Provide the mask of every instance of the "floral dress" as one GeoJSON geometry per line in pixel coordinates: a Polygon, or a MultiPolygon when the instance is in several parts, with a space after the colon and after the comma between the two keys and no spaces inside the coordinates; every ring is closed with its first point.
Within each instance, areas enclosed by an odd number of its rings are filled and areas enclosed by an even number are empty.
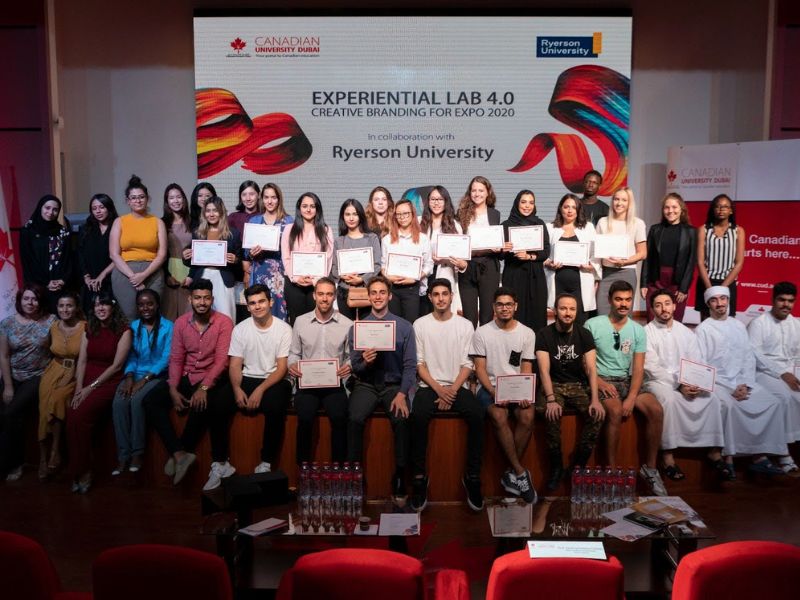
{"type": "MultiPolygon", "coordinates": [[[[256,260],[249,255],[249,250],[244,250],[244,260],[251,262],[250,278],[247,285],[262,284],[267,286],[270,291],[273,300],[272,315],[284,321],[287,321],[287,307],[284,292],[284,270],[280,250],[262,252],[256,260]]],[[[286,226],[295,222],[293,217],[287,215],[273,223],[281,226],[281,236],[286,226]]],[[[250,223],[259,224],[266,224],[262,215],[256,215],[249,220],[250,223]]]]}

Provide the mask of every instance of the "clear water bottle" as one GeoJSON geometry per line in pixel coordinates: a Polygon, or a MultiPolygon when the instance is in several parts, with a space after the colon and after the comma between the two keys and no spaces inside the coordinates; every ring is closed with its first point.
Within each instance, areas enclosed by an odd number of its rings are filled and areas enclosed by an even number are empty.
{"type": "Polygon", "coordinates": [[[583,482],[584,480],[582,471],[580,467],[576,466],[572,474],[571,483],[571,502],[574,504],[582,503],[584,498],[584,487],[583,482]]]}
{"type": "Polygon", "coordinates": [[[617,467],[614,474],[615,484],[614,488],[615,492],[613,501],[615,510],[621,508],[625,505],[625,484],[626,476],[624,471],[621,467],[617,467]]]}
{"type": "Polygon", "coordinates": [[[628,505],[635,503],[636,485],[636,473],[635,468],[629,467],[625,478],[624,499],[625,504],[628,505]]]}
{"type": "Polygon", "coordinates": [[[607,467],[604,472],[603,479],[603,501],[607,506],[611,506],[613,504],[615,492],[615,482],[614,471],[611,467],[607,467]]]}
{"type": "Polygon", "coordinates": [[[592,503],[597,504],[603,502],[603,472],[600,466],[596,466],[592,472],[592,488],[591,499],[592,503]]]}
{"type": "Polygon", "coordinates": [[[351,485],[352,495],[352,511],[353,517],[357,520],[362,515],[363,505],[363,471],[359,462],[355,462],[353,468],[351,485]]]}
{"type": "Polygon", "coordinates": [[[307,526],[309,514],[310,494],[310,467],[308,462],[303,462],[299,468],[298,479],[298,493],[297,491],[300,521],[299,525],[304,531],[307,526]]]}
{"type": "Polygon", "coordinates": [[[321,515],[320,511],[321,505],[321,485],[319,472],[314,472],[312,466],[312,472],[309,479],[310,484],[309,488],[310,490],[308,523],[310,528],[316,533],[319,529],[321,521],[320,519],[321,515]]]}

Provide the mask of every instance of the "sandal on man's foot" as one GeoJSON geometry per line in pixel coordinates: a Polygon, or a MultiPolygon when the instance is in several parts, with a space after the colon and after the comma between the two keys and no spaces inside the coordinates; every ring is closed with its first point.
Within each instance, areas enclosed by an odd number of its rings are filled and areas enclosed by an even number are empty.
{"type": "Polygon", "coordinates": [[[685,475],[681,469],[677,464],[672,464],[670,465],[664,465],[664,471],[665,475],[670,479],[674,481],[679,481],[685,479],[685,475]]]}
{"type": "Polygon", "coordinates": [[[733,465],[727,463],[722,459],[713,460],[709,459],[718,477],[722,481],[730,481],[735,479],[735,473],[733,470],[733,465]]]}
{"type": "Polygon", "coordinates": [[[786,475],[788,475],[791,477],[800,477],[800,469],[791,457],[785,457],[780,459],[780,467],[786,475]]]}
{"type": "Polygon", "coordinates": [[[753,462],[748,466],[748,470],[753,473],[762,474],[769,476],[778,475],[783,475],[784,471],[779,467],[775,465],[767,458],[762,458],[760,460],[753,462]]]}

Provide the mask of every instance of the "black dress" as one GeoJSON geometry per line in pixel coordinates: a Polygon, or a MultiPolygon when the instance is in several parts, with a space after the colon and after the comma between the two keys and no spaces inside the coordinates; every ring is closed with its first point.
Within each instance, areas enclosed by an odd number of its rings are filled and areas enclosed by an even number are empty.
{"type": "Polygon", "coordinates": [[[48,307],[51,312],[55,313],[56,297],[59,292],[50,292],[47,288],[50,281],[63,280],[66,288],[70,288],[72,272],[72,253],[69,228],[57,224],[43,224],[30,221],[20,231],[20,256],[22,264],[24,282],[40,284],[45,290],[48,301],[48,307]]]}
{"type": "Polygon", "coordinates": [[[516,292],[518,299],[518,308],[515,318],[536,332],[547,325],[547,284],[543,264],[550,254],[549,234],[543,221],[534,216],[514,218],[514,213],[512,209],[512,216],[502,223],[508,240],[508,227],[539,225],[543,227],[543,250],[528,252],[537,256],[534,260],[519,260],[513,252],[505,254],[504,269],[502,275],[502,286],[511,288],[516,292]]]}
{"type": "MultiPolygon", "coordinates": [[[[555,291],[556,297],[562,293],[572,294],[577,299],[577,316],[576,320],[578,324],[584,324],[586,317],[582,302],[581,281],[580,268],[575,266],[563,266],[555,272],[555,291]]],[[[559,241],[574,242],[579,242],[577,235],[568,237],[562,236],[559,241]]]]}
{"type": "MultiPolygon", "coordinates": [[[[84,226],[80,231],[78,250],[78,263],[82,282],[81,291],[81,296],[84,312],[89,313],[93,307],[94,296],[98,293],[89,290],[82,278],[87,274],[94,280],[111,262],[109,251],[109,241],[111,226],[107,227],[105,233],[101,233],[99,227],[90,227],[84,226]]],[[[101,283],[101,292],[112,293],[110,272],[101,283]]]]}

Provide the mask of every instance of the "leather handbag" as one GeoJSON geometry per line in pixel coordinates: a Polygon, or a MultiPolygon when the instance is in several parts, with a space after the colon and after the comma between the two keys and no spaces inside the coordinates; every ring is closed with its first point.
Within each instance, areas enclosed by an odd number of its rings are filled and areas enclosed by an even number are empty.
{"type": "Polygon", "coordinates": [[[351,308],[362,308],[370,306],[367,287],[349,287],[347,295],[347,305],[351,308]]]}

